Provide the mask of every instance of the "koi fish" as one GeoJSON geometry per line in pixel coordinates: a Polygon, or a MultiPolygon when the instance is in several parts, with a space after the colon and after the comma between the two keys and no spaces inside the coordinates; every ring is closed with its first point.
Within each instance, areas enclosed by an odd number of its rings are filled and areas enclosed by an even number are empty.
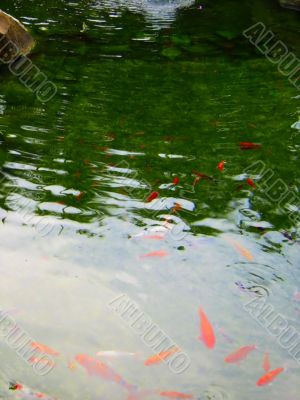
{"type": "Polygon", "coordinates": [[[80,192],[79,194],[75,196],[75,197],[77,201],[81,201],[82,197],[84,196],[84,192],[80,192]]]}
{"type": "Polygon", "coordinates": [[[198,172],[194,171],[193,174],[200,178],[202,178],[208,180],[213,180],[213,178],[203,173],[198,172]]]}
{"type": "Polygon", "coordinates": [[[54,361],[50,359],[46,359],[37,357],[30,357],[29,361],[34,364],[38,364],[39,363],[51,366],[54,366],[55,364],[55,362],[54,361]]]}
{"type": "Polygon", "coordinates": [[[246,346],[242,347],[238,350],[227,356],[224,360],[227,363],[237,363],[246,358],[250,352],[257,349],[255,345],[250,345],[252,346],[246,346]]]}
{"type": "Polygon", "coordinates": [[[141,237],[144,239],[161,240],[163,240],[164,239],[164,235],[143,235],[141,237]]]}
{"type": "Polygon", "coordinates": [[[60,354],[60,353],[43,344],[37,342],[33,342],[32,341],[31,346],[36,349],[40,352],[45,353],[47,354],[56,356],[60,354]]]}
{"type": "Polygon", "coordinates": [[[115,351],[111,350],[113,351],[101,351],[97,352],[97,356],[105,357],[109,358],[124,357],[130,357],[138,355],[136,354],[138,353],[129,352],[115,351]]]}
{"type": "Polygon", "coordinates": [[[179,178],[178,177],[174,177],[173,182],[172,180],[173,185],[177,186],[176,185],[179,183],[179,178]]]}
{"type": "Polygon", "coordinates": [[[189,394],[186,394],[174,391],[162,391],[164,392],[160,392],[160,396],[169,397],[169,398],[184,399],[190,399],[194,398],[194,396],[189,394]]]}
{"type": "Polygon", "coordinates": [[[149,366],[149,365],[161,363],[164,359],[165,360],[171,356],[171,355],[180,350],[180,349],[175,347],[165,351],[161,352],[147,359],[144,363],[144,365],[149,366]]]}
{"type": "Polygon", "coordinates": [[[212,326],[207,318],[207,317],[203,310],[199,307],[198,314],[199,312],[200,322],[200,326],[201,334],[199,338],[199,339],[203,341],[206,346],[211,349],[214,348],[215,344],[215,337],[214,332],[212,326]]]}
{"type": "Polygon", "coordinates": [[[222,160],[218,165],[217,168],[220,169],[218,170],[222,172],[224,169],[224,168],[226,161],[222,160]]]}
{"type": "Polygon", "coordinates": [[[285,370],[283,369],[285,368],[277,368],[273,370],[268,372],[268,373],[264,375],[260,378],[259,379],[256,384],[258,386],[263,386],[272,382],[275,378],[278,375],[285,370]]]}
{"type": "Polygon", "coordinates": [[[232,245],[234,246],[236,250],[248,260],[251,261],[253,261],[254,258],[252,254],[245,248],[239,243],[235,240],[228,237],[224,238],[232,245]]]}
{"type": "Polygon", "coordinates": [[[147,198],[145,202],[150,202],[157,198],[159,195],[159,193],[155,191],[151,193],[147,198]]]}
{"type": "Polygon", "coordinates": [[[267,353],[264,353],[263,366],[263,368],[265,372],[269,372],[271,368],[269,357],[269,353],[265,352],[267,353]]]}
{"type": "Polygon", "coordinates": [[[294,294],[294,300],[296,301],[300,301],[300,292],[298,291],[297,290],[294,294]]]}
{"type": "Polygon", "coordinates": [[[140,256],[140,258],[144,258],[159,257],[164,257],[168,255],[168,253],[166,251],[162,250],[156,250],[158,251],[154,251],[140,256]]]}
{"type": "Polygon", "coordinates": [[[37,392],[30,388],[24,385],[17,383],[10,383],[9,386],[9,390],[21,392],[18,396],[22,396],[22,400],[29,399],[38,399],[36,398],[47,400],[57,400],[57,398],[54,398],[47,395],[41,392],[37,392]]]}
{"type": "Polygon", "coordinates": [[[181,210],[182,208],[182,207],[179,203],[175,203],[175,204],[171,211],[172,213],[176,213],[176,212],[181,210]]]}
{"type": "Polygon", "coordinates": [[[108,366],[101,361],[95,359],[84,354],[77,354],[75,359],[80,365],[86,369],[87,373],[91,376],[95,376],[100,377],[106,380],[112,381],[120,385],[126,389],[130,391],[135,389],[136,387],[126,382],[121,376],[116,373],[108,366]]]}
{"type": "Polygon", "coordinates": [[[256,186],[252,179],[250,178],[249,177],[246,181],[248,185],[254,188],[256,188],[256,186]]]}
{"type": "Polygon", "coordinates": [[[251,150],[260,148],[261,146],[260,144],[249,142],[240,142],[240,149],[243,150],[251,150]]]}

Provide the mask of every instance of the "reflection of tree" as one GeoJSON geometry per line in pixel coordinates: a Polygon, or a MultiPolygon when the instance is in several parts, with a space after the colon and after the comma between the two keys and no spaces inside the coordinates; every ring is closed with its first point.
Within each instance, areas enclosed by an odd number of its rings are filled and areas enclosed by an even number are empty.
{"type": "MultiPolygon", "coordinates": [[[[107,166],[118,164],[123,160],[129,161],[129,169],[137,173],[136,180],[149,182],[153,189],[161,191],[161,197],[173,197],[179,202],[181,196],[197,204],[197,214],[188,213],[185,218],[191,222],[205,217],[222,218],[248,198],[251,207],[260,213],[262,219],[274,222],[279,226],[286,224],[284,213],[278,216],[276,203],[270,205],[263,192],[255,192],[247,186],[239,187],[242,182],[235,179],[251,164],[262,157],[270,168],[289,185],[293,184],[297,172],[286,144],[290,140],[285,135],[291,123],[286,120],[291,111],[292,88],[262,56],[255,56],[251,47],[247,48],[240,37],[242,29],[250,25],[254,4],[258,7],[258,2],[232,3],[217,2],[209,5],[203,15],[194,8],[180,11],[172,29],[158,31],[149,43],[131,40],[149,34],[142,14],[124,11],[109,30],[92,27],[81,33],[82,23],[92,14],[96,19],[108,18],[108,12],[89,8],[83,1],[78,8],[66,8],[61,15],[65,2],[48,2],[37,11],[32,2],[25,2],[21,9],[23,15],[37,13],[40,21],[52,19],[48,32],[38,32],[39,44],[33,59],[44,73],[59,86],[59,93],[50,103],[43,106],[18,83],[15,78],[7,74],[2,88],[8,106],[2,119],[6,134],[14,133],[16,137],[6,139],[8,149],[21,152],[20,156],[9,154],[9,160],[37,168],[32,172],[16,168],[8,173],[40,185],[37,191],[19,187],[19,192],[39,202],[59,203],[82,209],[87,215],[71,215],[72,220],[89,221],[100,211],[106,213],[118,208],[112,205],[111,197],[117,198],[121,215],[132,199],[142,201],[147,193],[142,187],[129,192],[127,185],[109,185],[107,181],[107,166]],[[238,142],[247,139],[263,143],[262,152],[240,152],[238,142]],[[182,192],[158,188],[162,184],[171,182],[174,175],[180,175],[182,192]],[[214,180],[203,180],[193,188],[194,171],[212,175],[214,180]],[[55,185],[74,192],[61,196],[46,188],[55,185]],[[215,166],[224,158],[227,162],[224,174],[220,173],[215,166]],[[237,47],[237,52],[228,52],[228,42],[237,47]],[[121,155],[114,154],[110,149],[122,151],[121,155]],[[145,154],[132,156],[132,152],[145,154]],[[33,126],[27,131],[23,126],[33,126]]],[[[130,210],[130,213],[150,216],[143,211],[130,210]]]]}

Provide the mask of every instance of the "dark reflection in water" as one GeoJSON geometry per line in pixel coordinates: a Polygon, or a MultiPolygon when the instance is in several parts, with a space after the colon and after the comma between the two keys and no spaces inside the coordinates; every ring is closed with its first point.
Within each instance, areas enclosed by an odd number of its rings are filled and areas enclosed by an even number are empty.
{"type": "Polygon", "coordinates": [[[49,103],[43,104],[2,65],[0,69],[0,144],[1,182],[0,205],[1,231],[1,304],[6,310],[17,309],[18,323],[40,341],[58,348],[62,355],[53,374],[41,381],[2,344],[1,353],[9,366],[3,372],[2,399],[16,398],[16,393],[6,390],[9,381],[19,380],[61,399],[126,399],[126,394],[116,385],[86,376],[83,369],[67,367],[76,354],[84,352],[94,357],[100,350],[138,353],[138,360],[115,358],[109,364],[129,382],[145,390],[171,390],[189,393],[200,399],[268,399],[296,398],[299,388],[295,366],[287,353],[243,311],[243,303],[254,297],[266,299],[299,329],[297,294],[300,287],[297,269],[299,254],[297,225],[298,207],[299,96],[294,87],[243,38],[242,31],[260,19],[270,26],[296,55],[299,50],[297,13],[282,10],[272,1],[221,2],[159,1],[40,1],[4,1],[1,7],[21,19],[32,31],[38,43],[30,59],[58,86],[58,93],[49,103]],[[191,356],[192,366],[185,375],[175,376],[165,367],[143,369],[143,362],[152,352],[116,316],[108,314],[106,304],[121,293],[126,293],[191,356]],[[265,350],[270,350],[274,367],[287,365],[291,372],[285,380],[257,394],[255,382],[262,373],[261,360],[265,350]],[[218,348],[209,353],[196,338],[199,334],[197,312],[198,305],[204,306],[215,326],[218,348]],[[223,366],[224,357],[242,345],[258,344],[258,352],[242,366],[223,366]],[[249,151],[241,150],[240,142],[257,142],[261,146],[249,151]],[[288,189],[288,195],[279,201],[278,192],[283,191],[282,181],[288,189]],[[160,195],[151,202],[146,201],[154,192],[160,195]],[[271,171],[272,179],[266,180],[266,171],[271,171]],[[252,179],[256,187],[249,185],[247,178],[252,179]],[[223,171],[217,165],[225,160],[223,171]]]}

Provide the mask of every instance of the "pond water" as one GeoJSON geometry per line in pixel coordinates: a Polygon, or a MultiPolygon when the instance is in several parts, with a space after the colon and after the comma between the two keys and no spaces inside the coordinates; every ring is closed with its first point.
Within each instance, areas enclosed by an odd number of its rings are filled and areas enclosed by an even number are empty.
{"type": "Polygon", "coordinates": [[[57,87],[57,93],[48,103],[42,103],[4,66],[0,66],[0,160],[1,164],[0,229],[1,263],[0,306],[32,340],[56,350],[55,367],[45,375],[39,374],[10,347],[1,332],[0,399],[30,398],[122,400],[167,398],[291,400],[299,398],[299,362],[290,342],[278,338],[270,318],[258,322],[248,305],[264,302],[292,333],[300,331],[299,218],[299,164],[300,124],[299,91],[262,55],[247,41],[242,32],[260,20],[283,41],[293,53],[299,56],[299,13],[280,9],[275,1],[214,2],[170,1],[36,1],[1,0],[2,9],[20,19],[31,31],[37,44],[29,58],[57,87]],[[186,369],[167,360],[145,365],[145,360],[157,353],[156,342],[143,336],[126,313],[122,298],[136,305],[143,318],[148,318],[183,355],[186,369]],[[204,311],[214,330],[216,343],[213,349],[207,347],[200,337],[199,307],[204,311]],[[271,384],[259,387],[255,384],[264,373],[264,353],[269,353],[271,369],[284,368],[271,384]],[[236,363],[224,362],[227,356],[242,347],[253,345],[257,348],[236,363]],[[87,374],[88,356],[100,362],[87,374]],[[240,147],[242,142],[260,144],[247,150],[240,147]]]}

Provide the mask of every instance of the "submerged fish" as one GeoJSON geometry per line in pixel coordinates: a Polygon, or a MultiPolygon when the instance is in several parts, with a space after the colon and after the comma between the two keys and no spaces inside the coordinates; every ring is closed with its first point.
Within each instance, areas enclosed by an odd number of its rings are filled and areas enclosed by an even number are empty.
{"type": "Polygon", "coordinates": [[[111,350],[113,351],[101,351],[97,352],[97,355],[103,357],[111,358],[124,357],[133,357],[137,355],[137,353],[129,352],[117,351],[111,350]]]}
{"type": "Polygon", "coordinates": [[[162,391],[164,392],[160,392],[160,396],[169,397],[169,398],[182,399],[190,399],[194,398],[194,396],[189,394],[185,394],[180,392],[174,391],[162,391]]]}
{"type": "Polygon", "coordinates": [[[136,386],[130,384],[125,381],[120,375],[115,372],[107,365],[101,361],[95,359],[87,355],[83,354],[76,354],[75,360],[83,367],[84,367],[89,375],[94,376],[100,377],[106,380],[115,382],[123,387],[129,391],[136,390],[136,386]]]}
{"type": "Polygon", "coordinates": [[[249,142],[240,142],[240,149],[243,150],[251,150],[260,148],[261,146],[260,144],[249,142]]]}
{"type": "Polygon", "coordinates": [[[54,398],[49,396],[44,393],[36,391],[22,384],[18,383],[10,383],[9,386],[9,390],[16,391],[18,392],[18,398],[20,395],[22,400],[29,399],[36,399],[53,400],[57,400],[57,398],[54,398]]]}
{"type": "Polygon", "coordinates": [[[242,347],[236,351],[227,356],[224,360],[227,363],[238,363],[242,360],[246,358],[250,352],[257,349],[255,345],[249,345],[251,346],[246,346],[242,347]]]}
{"type": "Polygon", "coordinates": [[[38,357],[30,357],[29,360],[30,363],[37,364],[42,364],[54,366],[55,364],[55,362],[54,361],[50,359],[46,359],[38,357]]]}
{"type": "Polygon", "coordinates": [[[215,337],[214,333],[213,328],[208,319],[202,308],[199,307],[198,314],[199,312],[200,322],[200,331],[201,333],[199,339],[203,341],[203,342],[206,346],[207,347],[211,349],[214,348],[215,344],[215,337]]]}
{"type": "Polygon", "coordinates": [[[227,161],[223,160],[218,164],[217,168],[222,172],[224,169],[224,167],[226,162],[227,161]]]}
{"type": "Polygon", "coordinates": [[[160,363],[168,358],[173,354],[176,352],[180,351],[180,349],[175,347],[165,351],[161,352],[152,356],[145,361],[144,364],[147,366],[160,363]]]}
{"type": "Polygon", "coordinates": [[[37,342],[32,342],[31,345],[33,347],[39,351],[43,353],[44,353],[51,355],[59,355],[60,353],[45,345],[37,342]]]}
{"type": "Polygon", "coordinates": [[[168,253],[166,251],[162,250],[156,250],[158,251],[154,251],[140,256],[140,258],[144,258],[159,257],[164,257],[168,255],[168,253]]]}
{"type": "Polygon", "coordinates": [[[173,185],[177,186],[176,185],[179,183],[179,178],[178,177],[174,177],[173,182],[172,180],[173,185]]]}
{"type": "Polygon", "coordinates": [[[266,374],[264,375],[260,378],[259,379],[256,384],[258,386],[263,386],[268,384],[272,382],[275,378],[277,376],[284,371],[284,368],[277,368],[274,370],[270,371],[266,374]]]}
{"type": "Polygon", "coordinates": [[[246,181],[248,185],[254,188],[256,188],[256,186],[252,179],[250,178],[249,177],[246,181]]]}
{"type": "Polygon", "coordinates": [[[159,193],[155,191],[151,193],[147,198],[145,202],[150,202],[157,198],[159,195],[159,193]]]}
{"type": "Polygon", "coordinates": [[[267,353],[264,353],[263,364],[263,368],[265,372],[269,372],[271,368],[269,357],[269,353],[265,352],[267,353]]]}
{"type": "Polygon", "coordinates": [[[248,260],[251,261],[253,261],[254,258],[252,254],[244,247],[238,242],[235,240],[228,237],[225,237],[225,240],[235,247],[236,250],[248,260]]]}

